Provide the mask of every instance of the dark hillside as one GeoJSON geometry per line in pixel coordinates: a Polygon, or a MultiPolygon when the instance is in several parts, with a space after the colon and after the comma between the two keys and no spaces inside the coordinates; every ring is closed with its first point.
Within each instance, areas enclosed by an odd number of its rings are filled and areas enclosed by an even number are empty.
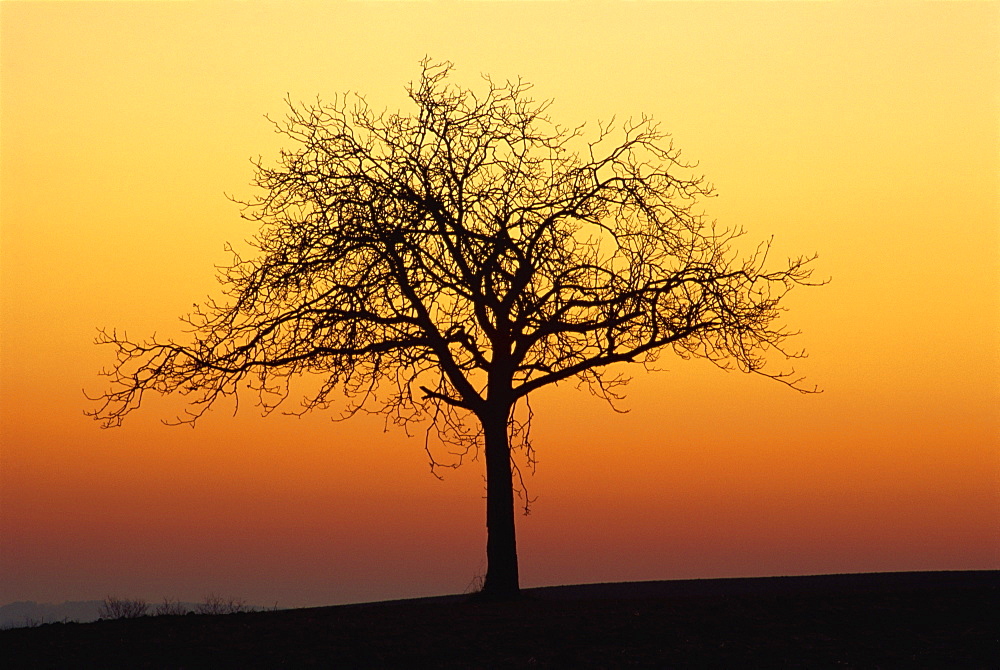
{"type": "Polygon", "coordinates": [[[518,602],[484,603],[460,596],[222,616],[193,615],[77,624],[57,624],[0,632],[0,666],[10,668],[127,667],[131,668],[306,667],[576,668],[655,667],[894,667],[988,668],[1000,666],[1000,571],[903,573],[604,584],[532,589],[518,602]]]}

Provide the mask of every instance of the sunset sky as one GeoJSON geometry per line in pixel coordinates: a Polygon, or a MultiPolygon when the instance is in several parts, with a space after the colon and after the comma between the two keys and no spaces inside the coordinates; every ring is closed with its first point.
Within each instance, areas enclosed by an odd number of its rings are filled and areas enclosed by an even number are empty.
{"type": "Polygon", "coordinates": [[[252,157],[271,161],[284,141],[263,116],[282,117],[286,103],[358,90],[375,109],[408,110],[404,89],[424,56],[455,63],[457,81],[476,88],[481,73],[533,82],[536,99],[554,99],[550,116],[565,125],[652,115],[719,192],[702,209],[721,224],[746,228],[748,245],[774,235],[774,258],[818,252],[817,275],[831,283],[793,291],[786,319],[810,357],[795,366],[824,392],[805,396],[765,378],[723,372],[705,362],[663,357],[661,373],[634,371],[624,415],[568,385],[535,396],[537,472],[529,481],[533,512],[517,520],[522,586],[610,581],[884,571],[1000,568],[1000,3],[994,2],[451,2],[1,2],[0,16],[0,600],[63,601],[120,596],[198,601],[211,592],[287,607],[461,592],[486,569],[483,463],[473,462],[437,481],[430,473],[422,442],[369,417],[334,424],[327,415],[260,417],[250,403],[213,412],[194,429],[163,426],[180,405],[153,398],[120,429],[104,430],[84,414],[114,350],[93,345],[98,327],[115,327],[135,337],[180,335],[180,316],[218,289],[214,266],[229,260],[223,246],[254,235],[226,195],[251,197],[252,157]]]}

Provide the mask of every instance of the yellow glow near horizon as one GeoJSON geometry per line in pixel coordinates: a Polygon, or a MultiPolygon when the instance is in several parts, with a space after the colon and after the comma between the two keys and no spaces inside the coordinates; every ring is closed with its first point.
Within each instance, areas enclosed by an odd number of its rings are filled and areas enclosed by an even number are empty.
{"type": "Polygon", "coordinates": [[[285,103],[358,90],[375,108],[406,109],[405,91],[423,56],[454,61],[458,81],[475,87],[480,73],[531,81],[538,99],[553,98],[552,118],[566,125],[651,114],[719,191],[704,207],[722,225],[746,228],[748,244],[775,235],[775,258],[818,251],[817,273],[833,283],[793,293],[787,319],[811,357],[796,366],[825,393],[803,397],[778,384],[664,356],[662,373],[635,372],[624,416],[570,387],[543,391],[536,400],[539,470],[529,484],[539,499],[530,517],[518,519],[524,583],[876,570],[1000,568],[1000,48],[1000,3],[679,3],[2,3],[0,7],[0,572],[0,601],[84,599],[115,593],[194,599],[225,590],[262,602],[308,604],[462,590],[484,560],[480,462],[437,481],[428,475],[421,443],[368,418],[334,425],[325,416],[258,418],[248,405],[237,417],[217,411],[194,431],[160,426],[173,401],[153,402],[119,431],[101,431],[83,415],[82,387],[97,392],[111,352],[91,345],[97,326],[118,327],[135,335],[179,333],[178,317],[217,288],[213,265],[227,260],[222,246],[254,235],[224,194],[249,195],[252,157],[274,158],[282,142],[262,115],[282,116],[285,103]]]}

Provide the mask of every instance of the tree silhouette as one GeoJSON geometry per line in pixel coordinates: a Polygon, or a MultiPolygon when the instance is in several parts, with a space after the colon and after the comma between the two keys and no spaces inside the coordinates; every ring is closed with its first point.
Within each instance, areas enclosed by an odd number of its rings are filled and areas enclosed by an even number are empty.
{"type": "Polygon", "coordinates": [[[251,388],[266,414],[286,401],[293,377],[319,374],[319,388],[304,399],[301,411],[324,409],[346,394],[345,416],[374,411],[398,425],[426,422],[425,445],[433,468],[438,465],[431,444],[446,443],[458,459],[485,452],[488,542],[484,594],[503,598],[519,591],[513,507],[518,450],[532,466],[530,393],[548,385],[573,379],[613,405],[628,380],[610,369],[616,363],[652,364],[664,350],[771,377],[803,391],[796,378],[764,367],[767,353],[796,357],[781,346],[790,333],[776,323],[781,298],[796,284],[809,284],[809,258],[790,259],[783,269],[765,270],[768,242],[741,259],[732,246],[741,231],[721,230],[693,210],[698,198],[712,192],[702,178],[677,176],[690,170],[665,134],[648,118],[619,125],[600,124],[594,137],[553,124],[546,114],[549,104],[532,101],[527,83],[486,81],[483,92],[449,84],[450,65],[423,61],[421,79],[407,87],[414,114],[375,113],[358,95],[339,98],[332,104],[293,105],[277,127],[297,148],[282,151],[275,167],[255,162],[261,195],[243,205],[243,217],[259,225],[253,258],[235,257],[219,274],[228,299],[208,301],[184,318],[192,333],[191,342],[135,341],[102,329],[97,342],[117,347],[117,363],[105,372],[112,384],[91,413],[110,428],[139,406],[147,392],[185,394],[190,404],[180,422],[193,423],[219,399],[251,388]]]}

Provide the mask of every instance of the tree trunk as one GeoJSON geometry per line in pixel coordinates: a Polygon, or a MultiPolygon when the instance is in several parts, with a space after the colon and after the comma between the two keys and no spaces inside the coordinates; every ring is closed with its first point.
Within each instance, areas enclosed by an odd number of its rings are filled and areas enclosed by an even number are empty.
{"type": "Polygon", "coordinates": [[[506,411],[493,413],[483,419],[487,481],[487,572],[481,594],[485,597],[493,599],[508,599],[518,597],[519,586],[514,513],[514,498],[509,440],[506,411]]]}

